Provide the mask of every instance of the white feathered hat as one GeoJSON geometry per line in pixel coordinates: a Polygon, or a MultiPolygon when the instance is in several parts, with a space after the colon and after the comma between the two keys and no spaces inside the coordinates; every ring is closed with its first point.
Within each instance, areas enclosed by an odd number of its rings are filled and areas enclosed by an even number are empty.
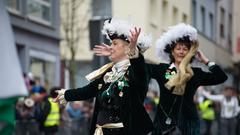
{"type": "MultiPolygon", "coordinates": [[[[117,39],[121,39],[129,43],[130,42],[129,39],[131,35],[130,30],[134,29],[134,26],[130,23],[126,21],[117,19],[115,18],[111,18],[113,19],[106,20],[104,23],[104,25],[102,31],[103,35],[104,35],[110,40],[117,39]]],[[[150,35],[148,35],[142,31],[139,36],[138,38],[137,45],[140,50],[141,53],[143,53],[151,46],[152,40],[152,39],[150,35]]]]}
{"type": "Polygon", "coordinates": [[[182,23],[181,23],[174,26],[169,27],[167,31],[157,40],[156,45],[156,49],[158,57],[167,62],[170,62],[169,51],[168,53],[167,48],[171,48],[171,46],[175,44],[178,41],[183,40],[193,42],[197,41],[197,30],[193,27],[190,25],[182,23]]]}

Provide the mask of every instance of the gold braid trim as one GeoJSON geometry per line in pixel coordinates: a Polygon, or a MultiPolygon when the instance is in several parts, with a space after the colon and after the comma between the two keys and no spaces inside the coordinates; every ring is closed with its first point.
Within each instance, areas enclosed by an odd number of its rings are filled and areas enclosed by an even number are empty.
{"type": "Polygon", "coordinates": [[[89,81],[91,81],[95,79],[104,73],[115,64],[113,62],[109,62],[111,63],[106,64],[100,68],[92,72],[85,76],[85,78],[89,81]]]}
{"type": "Polygon", "coordinates": [[[195,43],[192,43],[190,50],[186,56],[183,59],[179,66],[179,70],[176,75],[169,79],[169,80],[166,84],[165,82],[165,87],[169,90],[171,90],[174,86],[174,89],[172,93],[178,95],[183,95],[185,93],[185,89],[187,81],[189,81],[194,74],[192,69],[190,63],[191,58],[195,55],[199,45],[198,42],[193,42],[195,43]]]}

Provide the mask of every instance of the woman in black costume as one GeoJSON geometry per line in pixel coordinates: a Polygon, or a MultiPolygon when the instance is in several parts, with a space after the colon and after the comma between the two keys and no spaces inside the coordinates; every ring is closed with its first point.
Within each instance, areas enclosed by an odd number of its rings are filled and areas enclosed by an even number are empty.
{"type": "MultiPolygon", "coordinates": [[[[96,97],[95,105],[92,122],[90,133],[92,135],[141,135],[147,135],[153,128],[151,120],[144,108],[143,103],[148,86],[146,74],[142,74],[146,71],[144,64],[144,58],[140,52],[144,52],[150,44],[150,38],[142,33],[141,34],[141,29],[134,28],[128,23],[124,21],[116,19],[111,19],[104,22],[103,32],[112,42],[110,47],[109,56],[112,62],[93,72],[86,76],[86,78],[93,81],[89,84],[83,87],[69,90],[60,90],[56,101],[63,103],[70,101],[83,100],[96,97]]],[[[97,52],[96,48],[94,51],[97,52]]]]}

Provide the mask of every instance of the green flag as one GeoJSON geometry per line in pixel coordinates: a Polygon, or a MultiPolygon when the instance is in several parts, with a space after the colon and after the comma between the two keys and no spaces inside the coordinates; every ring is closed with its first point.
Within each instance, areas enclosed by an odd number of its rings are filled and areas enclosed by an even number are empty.
{"type": "Polygon", "coordinates": [[[2,124],[0,130],[0,135],[11,135],[14,130],[15,122],[15,104],[18,98],[17,97],[13,97],[13,98],[4,99],[0,99],[0,124],[2,124]]]}

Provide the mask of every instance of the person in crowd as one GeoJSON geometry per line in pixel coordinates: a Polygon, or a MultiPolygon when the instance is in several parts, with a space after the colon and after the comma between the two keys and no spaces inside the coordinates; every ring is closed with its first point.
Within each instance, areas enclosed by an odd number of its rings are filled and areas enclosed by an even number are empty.
{"type": "Polygon", "coordinates": [[[16,122],[15,135],[24,135],[28,134],[32,135],[33,134],[37,134],[38,132],[38,127],[36,123],[36,120],[34,116],[34,100],[29,97],[23,97],[19,98],[16,104],[16,108],[15,112],[16,118],[16,122]]]}
{"type": "MultiPolygon", "coordinates": [[[[236,134],[239,135],[240,133],[240,113],[238,113],[237,120],[237,124],[236,131],[237,129],[236,134]]],[[[240,92],[239,89],[236,93],[237,98],[238,100],[238,104],[240,104],[240,92]]]]}
{"type": "Polygon", "coordinates": [[[201,114],[200,114],[203,121],[205,125],[205,130],[203,134],[205,135],[209,135],[213,134],[211,132],[212,124],[215,118],[214,103],[213,101],[205,98],[202,100],[204,101],[199,103],[199,107],[201,114]]]}
{"type": "Polygon", "coordinates": [[[240,111],[240,106],[239,108],[238,100],[236,96],[234,96],[234,91],[236,90],[232,87],[228,86],[226,87],[225,87],[222,94],[217,95],[213,95],[208,92],[202,88],[201,91],[202,93],[205,97],[214,101],[220,102],[221,107],[220,116],[220,125],[221,135],[236,135],[237,117],[240,111]]]}
{"type": "Polygon", "coordinates": [[[159,99],[158,92],[155,90],[153,90],[149,89],[147,93],[147,95],[144,101],[144,106],[146,110],[150,116],[151,119],[153,120],[157,110],[157,106],[159,102],[158,103],[159,99]]]}
{"type": "Polygon", "coordinates": [[[50,89],[50,93],[48,97],[46,90],[42,87],[40,87],[38,91],[35,96],[36,96],[35,99],[37,102],[36,111],[36,115],[35,115],[39,123],[39,128],[42,133],[44,133],[44,135],[54,135],[57,133],[60,122],[60,108],[58,104],[58,103],[53,102],[53,99],[57,97],[57,92],[55,91],[61,89],[58,87],[54,87],[50,89]]]}
{"type": "Polygon", "coordinates": [[[70,118],[71,118],[71,132],[73,135],[75,134],[79,134],[83,129],[81,128],[83,128],[82,124],[84,123],[84,113],[82,109],[83,107],[83,102],[79,101],[74,101],[74,102],[67,104],[66,109],[70,118]]]}

